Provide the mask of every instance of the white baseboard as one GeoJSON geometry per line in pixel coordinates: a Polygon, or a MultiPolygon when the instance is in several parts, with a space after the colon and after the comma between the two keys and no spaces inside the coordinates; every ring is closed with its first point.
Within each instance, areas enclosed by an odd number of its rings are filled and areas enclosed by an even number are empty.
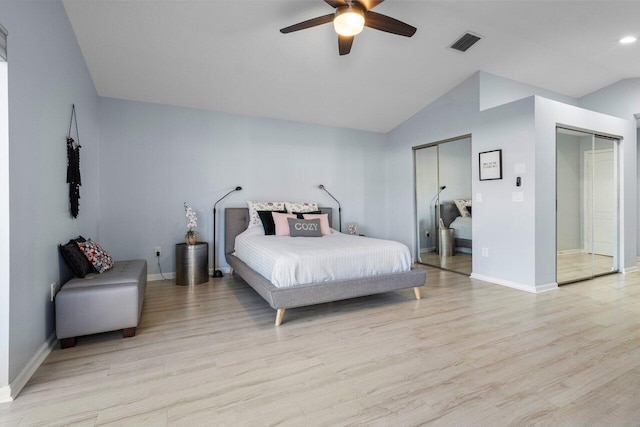
{"type": "Polygon", "coordinates": [[[175,279],[175,272],[167,272],[162,275],[158,273],[154,274],[148,274],[147,276],[147,280],[148,282],[155,281],[167,280],[171,280],[175,279]]]}
{"type": "Polygon", "coordinates": [[[558,286],[557,282],[553,282],[551,283],[540,285],[536,285],[536,293],[546,292],[548,291],[557,290],[558,286]]]}
{"type": "Polygon", "coordinates": [[[552,290],[557,289],[558,286],[556,282],[537,286],[533,285],[529,285],[497,278],[474,273],[471,273],[471,278],[507,287],[532,293],[538,293],[552,290]]]}
{"type": "Polygon", "coordinates": [[[636,272],[640,271],[640,268],[637,266],[631,266],[633,267],[623,268],[622,267],[621,273],[623,274],[627,274],[636,272]]]}
{"type": "Polygon", "coordinates": [[[9,402],[13,400],[11,397],[11,391],[10,386],[6,386],[0,387],[0,403],[4,403],[9,402]]]}
{"type": "Polygon", "coordinates": [[[7,386],[0,388],[0,402],[6,402],[14,400],[22,390],[29,380],[51,352],[58,342],[54,331],[41,346],[14,380],[7,386]]]}
{"type": "MultiPolygon", "coordinates": [[[[164,279],[161,274],[157,273],[153,274],[147,274],[147,282],[155,281],[168,280],[174,280],[176,276],[176,272],[168,272],[164,274],[164,279]]],[[[230,274],[230,267],[228,266],[226,267],[217,267],[225,274],[230,274]]],[[[209,267],[209,276],[213,276],[214,269],[209,267]]]]}

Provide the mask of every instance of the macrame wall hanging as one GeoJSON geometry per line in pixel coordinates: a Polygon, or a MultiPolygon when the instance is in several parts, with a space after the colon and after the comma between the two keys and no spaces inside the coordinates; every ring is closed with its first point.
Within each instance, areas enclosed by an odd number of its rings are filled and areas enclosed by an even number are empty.
{"type": "Polygon", "coordinates": [[[72,110],[71,117],[67,139],[67,154],[68,158],[67,177],[67,182],[69,186],[70,211],[73,218],[77,218],[79,211],[79,206],[81,179],[80,170],[80,148],[77,119],[75,109],[75,105],[73,105],[72,110]],[[75,119],[76,141],[71,136],[72,126],[75,119]]]}

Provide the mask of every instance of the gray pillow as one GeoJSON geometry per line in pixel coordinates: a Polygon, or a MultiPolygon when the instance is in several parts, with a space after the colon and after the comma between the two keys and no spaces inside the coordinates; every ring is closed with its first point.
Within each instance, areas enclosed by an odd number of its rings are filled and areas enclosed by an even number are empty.
{"type": "Polygon", "coordinates": [[[287,220],[289,224],[290,236],[293,237],[322,237],[322,233],[320,227],[320,220],[318,219],[307,220],[301,219],[288,218],[287,220]]]}

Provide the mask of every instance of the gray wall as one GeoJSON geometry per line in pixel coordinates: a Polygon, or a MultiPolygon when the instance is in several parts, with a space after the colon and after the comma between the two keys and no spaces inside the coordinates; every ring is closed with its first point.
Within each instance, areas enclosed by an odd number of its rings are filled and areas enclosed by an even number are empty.
{"type": "Polygon", "coordinates": [[[554,234],[554,222],[549,230],[535,229],[535,209],[537,200],[534,195],[537,166],[534,160],[536,143],[534,114],[535,102],[533,96],[484,111],[478,114],[478,119],[472,135],[474,158],[478,158],[479,152],[502,149],[503,180],[478,181],[478,164],[474,161],[473,190],[475,196],[482,194],[482,202],[474,201],[473,214],[473,275],[495,279],[514,284],[520,284],[535,290],[535,285],[540,284],[535,274],[535,242],[541,232],[550,232],[554,234]],[[512,192],[523,192],[523,202],[512,201],[512,192]],[[525,166],[526,172],[522,174],[515,174],[515,167],[518,163],[525,166]],[[516,176],[522,177],[522,187],[515,187],[516,176]],[[488,248],[489,257],[482,257],[482,248],[488,248]]]}
{"type": "Polygon", "coordinates": [[[578,101],[574,98],[544,89],[539,88],[485,72],[480,72],[479,77],[480,103],[479,107],[480,111],[503,105],[534,95],[542,96],[548,99],[555,100],[570,105],[578,105],[578,101]]]}
{"type": "MultiPolygon", "coordinates": [[[[1,1],[0,6],[0,21],[8,31],[10,174],[10,324],[0,323],[0,328],[9,329],[9,350],[0,347],[0,355],[8,354],[8,359],[0,358],[0,363],[8,365],[8,378],[1,378],[0,386],[12,382],[54,331],[53,305],[50,301],[50,283],[60,281],[67,271],[61,271],[57,244],[79,234],[97,237],[99,187],[98,182],[98,127],[96,121],[97,95],[63,7],[59,1],[1,1]],[[68,187],[66,183],[66,136],[72,103],[76,103],[82,147],[81,164],[83,183],[78,221],[71,219],[68,206],[68,187]]],[[[2,281],[0,285],[4,295],[9,284],[2,281]]]]}
{"type": "Polygon", "coordinates": [[[150,273],[158,273],[153,247],[162,246],[161,264],[164,272],[175,271],[174,245],[183,241],[187,226],[182,202],[190,204],[198,214],[200,239],[212,243],[212,211],[214,202],[236,186],[242,186],[243,190],[230,196],[218,205],[217,252],[218,266],[226,266],[222,236],[225,206],[246,206],[246,200],[316,201],[323,206],[337,207],[331,198],[316,187],[322,183],[342,203],[343,223],[357,222],[361,233],[376,237],[384,234],[385,219],[384,214],[385,198],[384,135],[375,133],[297,123],[129,101],[101,98],[100,207],[100,242],[116,259],[147,258],[150,273]]]}

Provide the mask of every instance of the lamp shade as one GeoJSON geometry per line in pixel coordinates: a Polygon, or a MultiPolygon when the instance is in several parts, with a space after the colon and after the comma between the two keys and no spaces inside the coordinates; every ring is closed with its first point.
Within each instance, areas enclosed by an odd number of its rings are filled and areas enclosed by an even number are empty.
{"type": "Polygon", "coordinates": [[[344,7],[337,10],[333,22],[335,31],[340,35],[345,36],[354,36],[360,33],[363,29],[365,20],[363,11],[357,7],[349,6],[348,7],[344,7]]]}

